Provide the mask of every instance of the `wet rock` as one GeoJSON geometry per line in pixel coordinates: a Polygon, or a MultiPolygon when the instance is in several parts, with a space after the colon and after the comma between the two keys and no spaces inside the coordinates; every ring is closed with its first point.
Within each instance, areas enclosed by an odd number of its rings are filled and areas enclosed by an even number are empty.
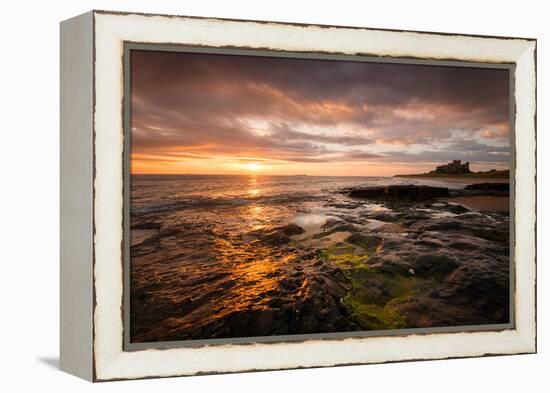
{"type": "Polygon", "coordinates": [[[372,187],[368,188],[351,190],[347,196],[354,198],[375,199],[382,199],[386,198],[386,187],[372,187]]]}
{"type": "Polygon", "coordinates": [[[313,236],[316,238],[321,238],[336,232],[356,232],[358,229],[358,227],[352,223],[347,223],[344,221],[337,219],[328,219],[326,223],[321,226],[324,231],[313,236]]]}
{"type": "Polygon", "coordinates": [[[266,309],[259,312],[253,322],[253,330],[256,334],[261,336],[270,334],[273,331],[275,315],[274,310],[270,309],[266,309]]]}
{"type": "Polygon", "coordinates": [[[292,291],[296,290],[299,286],[300,285],[299,280],[297,280],[289,278],[286,278],[279,281],[279,284],[283,289],[292,291]]]}
{"type": "Polygon", "coordinates": [[[407,276],[411,274],[410,271],[411,267],[412,266],[402,260],[397,258],[393,256],[389,256],[385,257],[375,257],[371,258],[369,265],[370,269],[375,269],[380,272],[393,275],[398,274],[403,276],[407,276]]]}
{"type": "Polygon", "coordinates": [[[345,224],[340,224],[330,228],[330,231],[333,232],[354,232],[358,230],[358,228],[356,225],[352,224],[348,224],[344,223],[345,224]]]}
{"type": "Polygon", "coordinates": [[[326,279],[322,282],[323,286],[323,290],[328,294],[335,298],[339,298],[344,297],[348,290],[348,286],[342,280],[338,280],[338,278],[342,278],[341,274],[335,276],[336,280],[331,278],[326,279]]]}
{"type": "Polygon", "coordinates": [[[381,226],[375,229],[374,231],[378,233],[400,233],[405,231],[406,229],[402,226],[398,224],[393,223],[389,223],[381,226]]]}
{"type": "Polygon", "coordinates": [[[327,316],[330,312],[331,311],[327,308],[323,308],[318,311],[318,316],[321,318],[323,318],[327,316]]]}
{"type": "Polygon", "coordinates": [[[420,224],[412,227],[417,230],[428,231],[451,231],[462,230],[465,226],[463,222],[452,218],[446,218],[435,221],[431,221],[424,223],[420,224]]]}
{"type": "Polygon", "coordinates": [[[441,239],[440,237],[436,237],[429,234],[422,234],[415,243],[415,245],[421,246],[425,246],[433,248],[437,248],[444,247],[446,243],[446,242],[441,239]]]}
{"type": "Polygon", "coordinates": [[[509,196],[510,191],[509,188],[510,188],[509,183],[478,183],[467,185],[464,189],[452,190],[450,193],[451,197],[478,196],[498,196],[502,197],[509,196]]]}
{"type": "Polygon", "coordinates": [[[382,242],[382,237],[378,236],[370,235],[366,235],[359,233],[352,233],[346,240],[347,242],[361,247],[368,250],[373,250],[377,248],[382,242]]]}
{"type": "Polygon", "coordinates": [[[455,204],[453,203],[445,206],[446,210],[452,213],[457,214],[461,214],[466,213],[471,211],[467,208],[459,204],[455,204]]]}
{"type": "Polygon", "coordinates": [[[321,227],[324,229],[329,229],[337,225],[344,224],[346,222],[340,219],[328,218],[326,221],[321,227]]]}
{"type": "Polygon", "coordinates": [[[144,222],[140,223],[131,225],[131,229],[133,230],[138,229],[151,229],[158,230],[161,228],[161,224],[160,223],[152,222],[144,222]]]}
{"type": "Polygon", "coordinates": [[[384,246],[383,251],[386,252],[396,251],[408,249],[411,245],[407,242],[405,244],[403,239],[399,237],[396,237],[394,233],[385,233],[384,236],[384,246]],[[408,245],[409,247],[406,246],[408,245]]]}
{"type": "Polygon", "coordinates": [[[448,197],[450,196],[448,188],[427,186],[409,185],[389,185],[391,186],[379,187],[373,187],[351,190],[348,195],[353,198],[358,198],[378,200],[399,201],[413,201],[418,202],[440,197],[448,197]]]}
{"type": "Polygon", "coordinates": [[[392,213],[380,212],[382,213],[378,213],[370,214],[367,216],[372,219],[384,222],[394,222],[399,220],[399,215],[392,213]]]}
{"type": "Polygon", "coordinates": [[[497,263],[481,259],[481,263],[467,264],[457,269],[445,280],[438,286],[405,301],[398,305],[401,312],[406,316],[409,323],[414,327],[453,326],[483,324],[505,323],[509,322],[509,296],[508,273],[504,263],[499,268],[497,263]]]}
{"type": "Polygon", "coordinates": [[[169,237],[179,235],[183,230],[187,229],[179,226],[168,226],[166,227],[162,227],[158,232],[156,236],[160,239],[165,239],[169,237]]]}
{"type": "Polygon", "coordinates": [[[427,276],[437,278],[447,276],[460,265],[453,258],[445,254],[424,254],[417,257],[413,264],[413,269],[416,275],[421,276],[427,276]]]}
{"type": "Polygon", "coordinates": [[[272,231],[262,236],[262,241],[266,244],[274,246],[278,246],[286,244],[291,241],[291,236],[298,235],[303,233],[306,231],[301,227],[293,223],[285,226],[276,228],[272,231]]]}
{"type": "Polygon", "coordinates": [[[485,228],[481,228],[477,227],[475,228],[470,228],[467,232],[477,237],[488,240],[492,241],[501,242],[507,242],[509,239],[509,231],[506,229],[502,229],[492,228],[490,231],[485,228]]]}
{"type": "Polygon", "coordinates": [[[292,223],[280,228],[280,231],[284,234],[288,236],[298,235],[303,233],[306,231],[301,227],[296,224],[292,223]]]}
{"type": "Polygon", "coordinates": [[[509,229],[506,216],[502,216],[497,214],[489,215],[485,215],[471,212],[452,217],[428,220],[411,225],[410,229],[419,233],[431,232],[432,237],[435,232],[446,234],[453,233],[457,236],[466,235],[475,237],[504,244],[509,241],[509,229]]]}
{"type": "Polygon", "coordinates": [[[412,210],[412,211],[407,212],[400,215],[400,218],[404,220],[411,221],[415,221],[427,219],[431,216],[425,212],[416,210],[412,210]]]}
{"type": "Polygon", "coordinates": [[[362,207],[362,203],[334,203],[330,205],[330,206],[334,208],[346,209],[350,209],[351,210],[359,208],[361,205],[362,207]]]}
{"type": "Polygon", "coordinates": [[[476,184],[471,184],[466,186],[464,190],[469,190],[489,192],[502,192],[509,193],[509,183],[478,183],[476,184]]]}

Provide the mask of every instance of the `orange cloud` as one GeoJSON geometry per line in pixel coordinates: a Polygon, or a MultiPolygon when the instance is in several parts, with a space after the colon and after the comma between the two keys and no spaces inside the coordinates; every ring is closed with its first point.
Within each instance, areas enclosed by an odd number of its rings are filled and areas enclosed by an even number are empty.
{"type": "Polygon", "coordinates": [[[485,138],[495,139],[500,138],[507,138],[509,133],[508,127],[499,127],[497,128],[480,130],[479,135],[485,138]]]}
{"type": "Polygon", "coordinates": [[[484,163],[505,163],[509,159],[504,138],[508,135],[509,101],[509,76],[507,70],[480,68],[413,65],[184,53],[132,51],[131,56],[131,131],[132,172],[156,173],[233,173],[253,168],[262,169],[262,173],[364,173],[388,173],[399,162],[421,165],[427,160],[441,162],[458,159],[484,163]]]}

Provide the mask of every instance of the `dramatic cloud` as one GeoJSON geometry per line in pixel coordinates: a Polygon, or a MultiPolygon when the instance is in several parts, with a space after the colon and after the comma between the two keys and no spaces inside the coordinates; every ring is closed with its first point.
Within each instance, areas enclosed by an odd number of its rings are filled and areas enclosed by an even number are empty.
{"type": "Polygon", "coordinates": [[[132,162],[134,171],[153,172],[234,172],[247,163],[257,163],[278,173],[292,173],[308,164],[321,172],[329,163],[337,164],[342,173],[353,167],[356,174],[363,167],[411,168],[411,163],[427,166],[456,159],[469,160],[480,168],[508,166],[509,102],[509,75],[507,70],[482,68],[394,64],[320,60],[142,51],[132,51],[131,65],[132,135],[132,162]]]}

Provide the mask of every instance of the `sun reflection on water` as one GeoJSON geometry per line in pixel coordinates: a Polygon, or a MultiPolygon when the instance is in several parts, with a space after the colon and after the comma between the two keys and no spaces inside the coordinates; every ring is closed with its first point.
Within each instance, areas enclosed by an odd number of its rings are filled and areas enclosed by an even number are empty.
{"type": "Polygon", "coordinates": [[[257,196],[260,194],[260,190],[258,187],[258,180],[256,174],[252,174],[249,178],[248,185],[248,194],[252,196],[257,196]]]}
{"type": "Polygon", "coordinates": [[[247,217],[251,222],[251,230],[258,230],[264,228],[266,225],[264,221],[265,215],[265,207],[261,205],[254,204],[249,206],[247,210],[247,217]]]}
{"type": "Polygon", "coordinates": [[[277,289],[279,280],[277,272],[279,268],[275,256],[278,251],[272,248],[259,245],[241,244],[235,243],[228,241],[218,240],[216,243],[219,260],[225,264],[229,269],[231,280],[234,284],[230,295],[226,298],[220,301],[222,306],[218,317],[237,311],[253,309],[263,309],[263,303],[270,298],[264,294],[277,289]]]}

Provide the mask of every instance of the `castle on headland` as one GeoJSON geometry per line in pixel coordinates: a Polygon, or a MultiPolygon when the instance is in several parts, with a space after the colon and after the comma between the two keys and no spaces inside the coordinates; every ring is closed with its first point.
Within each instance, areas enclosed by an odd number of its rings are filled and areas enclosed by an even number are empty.
{"type": "Polygon", "coordinates": [[[454,161],[445,165],[437,166],[435,170],[434,170],[429,173],[452,174],[456,174],[471,173],[469,166],[469,162],[462,164],[460,160],[452,160],[454,161]]]}

